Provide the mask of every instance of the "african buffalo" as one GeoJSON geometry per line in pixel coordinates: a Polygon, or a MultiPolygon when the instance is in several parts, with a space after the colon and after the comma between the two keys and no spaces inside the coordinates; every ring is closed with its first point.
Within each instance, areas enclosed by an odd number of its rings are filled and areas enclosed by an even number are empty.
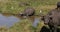
{"type": "Polygon", "coordinates": [[[42,17],[42,20],[44,20],[44,24],[48,25],[50,27],[51,31],[52,32],[57,32],[58,25],[59,27],[60,25],[60,2],[57,3],[57,8],[52,10],[46,15],[42,17]]]}
{"type": "Polygon", "coordinates": [[[27,7],[24,11],[24,12],[19,15],[23,16],[31,16],[35,14],[35,9],[31,7],[27,7]]]}

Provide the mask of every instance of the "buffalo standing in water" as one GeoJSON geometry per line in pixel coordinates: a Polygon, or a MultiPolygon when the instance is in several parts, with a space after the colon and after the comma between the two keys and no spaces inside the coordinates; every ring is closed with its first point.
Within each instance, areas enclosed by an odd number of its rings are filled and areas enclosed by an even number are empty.
{"type": "Polygon", "coordinates": [[[19,15],[23,16],[33,16],[35,12],[35,9],[30,7],[27,7],[24,11],[24,12],[19,15]]]}
{"type": "Polygon", "coordinates": [[[44,20],[44,24],[46,24],[50,27],[51,31],[49,32],[57,32],[58,25],[59,27],[60,25],[60,2],[57,3],[57,8],[52,10],[53,11],[50,11],[47,15],[43,16],[42,20],[44,20]]]}

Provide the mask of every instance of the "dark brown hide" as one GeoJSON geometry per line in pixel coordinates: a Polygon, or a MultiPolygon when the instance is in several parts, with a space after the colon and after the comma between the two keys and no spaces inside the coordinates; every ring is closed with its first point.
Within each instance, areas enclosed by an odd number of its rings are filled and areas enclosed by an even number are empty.
{"type": "Polygon", "coordinates": [[[34,15],[35,11],[35,9],[30,7],[27,7],[24,11],[22,15],[23,16],[30,16],[34,15]]]}
{"type": "MultiPolygon", "coordinates": [[[[42,17],[43,20],[44,21],[44,24],[48,25],[50,27],[51,30],[55,30],[53,32],[57,32],[56,30],[57,30],[57,27],[60,26],[60,2],[57,3],[57,8],[56,9],[54,9],[49,12],[48,13],[46,16],[42,17]]],[[[51,32],[52,32],[52,31],[51,32]]]]}
{"type": "Polygon", "coordinates": [[[51,11],[45,16],[45,22],[51,22],[55,25],[55,24],[60,25],[59,23],[60,21],[59,22],[60,16],[60,11],[57,11],[57,9],[55,9],[51,11]],[[50,21],[51,19],[53,21],[50,21]],[[49,21],[48,21],[48,20],[49,20],[49,21]]]}
{"type": "Polygon", "coordinates": [[[59,26],[60,24],[60,11],[58,9],[54,9],[50,11],[47,15],[43,17],[44,21],[44,25],[45,24],[49,25],[50,29],[52,29],[53,31],[52,27],[53,29],[54,27],[54,32],[56,32],[57,26],[59,26]]]}

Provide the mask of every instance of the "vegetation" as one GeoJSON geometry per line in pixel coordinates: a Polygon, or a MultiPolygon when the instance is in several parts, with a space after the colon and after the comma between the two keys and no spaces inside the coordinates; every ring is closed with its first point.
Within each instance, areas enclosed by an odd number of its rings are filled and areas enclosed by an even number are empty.
{"type": "MultiPolygon", "coordinates": [[[[4,0],[0,0],[0,13],[7,13],[18,14],[24,11],[25,8],[29,7],[33,7],[36,11],[35,10],[36,13],[34,14],[39,15],[40,14],[39,11],[42,10],[42,13],[45,14],[51,9],[54,9],[56,7],[56,3],[59,1],[60,1],[60,0],[4,0]],[[27,3],[29,5],[26,5],[27,3]],[[24,4],[25,2],[26,4],[24,4]]],[[[39,32],[42,26],[44,25],[43,22],[39,22],[36,28],[32,26],[32,22],[31,21],[27,19],[23,19],[23,20],[13,25],[11,28],[7,29],[4,27],[5,28],[0,28],[0,32],[35,32],[33,31],[39,32]]]]}

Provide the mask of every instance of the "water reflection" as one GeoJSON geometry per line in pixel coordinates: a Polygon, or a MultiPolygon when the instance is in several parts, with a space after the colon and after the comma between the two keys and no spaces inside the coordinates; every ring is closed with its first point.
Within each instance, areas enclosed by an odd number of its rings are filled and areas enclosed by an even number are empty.
{"type": "Polygon", "coordinates": [[[37,25],[39,22],[40,18],[35,17],[33,24],[34,27],[37,27],[37,25]]]}

